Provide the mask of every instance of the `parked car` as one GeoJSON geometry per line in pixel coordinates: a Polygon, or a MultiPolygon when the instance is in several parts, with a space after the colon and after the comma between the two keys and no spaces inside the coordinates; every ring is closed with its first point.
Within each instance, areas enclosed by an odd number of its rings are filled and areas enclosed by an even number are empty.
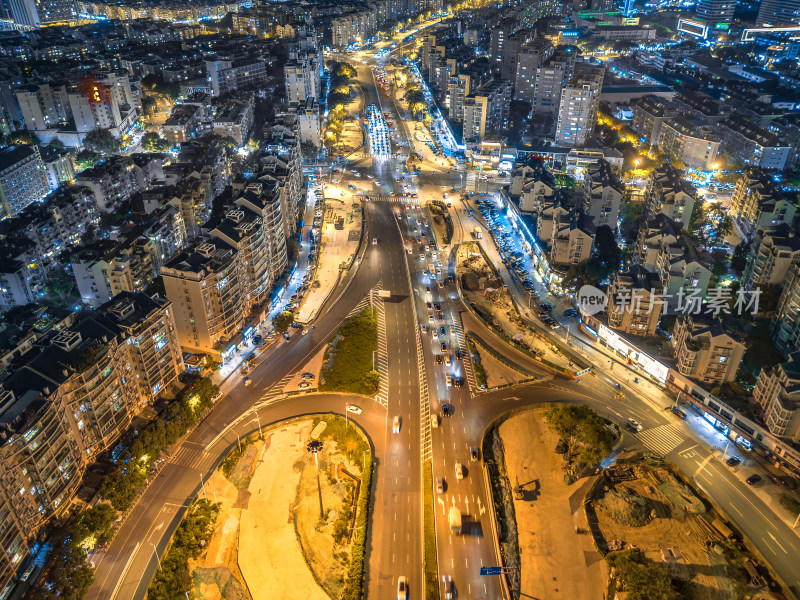
{"type": "Polygon", "coordinates": [[[734,467],[740,464],[741,464],[741,459],[737,456],[732,456],[726,460],[726,464],[730,467],[734,467]]]}
{"type": "Polygon", "coordinates": [[[393,423],[392,430],[393,433],[398,434],[400,431],[400,417],[396,415],[393,419],[393,423]]]}
{"type": "Polygon", "coordinates": [[[762,480],[761,476],[757,474],[753,474],[745,480],[747,484],[753,486],[762,480]]]}

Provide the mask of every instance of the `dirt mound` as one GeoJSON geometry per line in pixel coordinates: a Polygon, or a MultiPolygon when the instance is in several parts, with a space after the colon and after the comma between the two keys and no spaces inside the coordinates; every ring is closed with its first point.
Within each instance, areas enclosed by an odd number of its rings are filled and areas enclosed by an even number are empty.
{"type": "Polygon", "coordinates": [[[250,600],[250,596],[245,587],[231,572],[227,567],[206,568],[198,567],[193,570],[194,590],[200,590],[200,597],[204,600],[250,600]]]}
{"type": "Polygon", "coordinates": [[[648,504],[648,500],[640,496],[616,489],[609,490],[598,504],[598,508],[617,522],[632,527],[641,527],[649,523],[652,519],[652,511],[648,504]]]}

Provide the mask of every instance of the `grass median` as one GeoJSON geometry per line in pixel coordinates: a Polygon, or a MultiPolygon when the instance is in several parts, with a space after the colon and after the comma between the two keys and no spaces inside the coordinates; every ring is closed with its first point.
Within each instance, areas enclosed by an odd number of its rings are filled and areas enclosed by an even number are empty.
{"type": "Polygon", "coordinates": [[[426,600],[438,600],[439,596],[438,579],[438,565],[436,547],[434,504],[432,476],[432,465],[430,460],[423,462],[423,511],[424,523],[423,527],[424,539],[424,560],[425,594],[426,600]]]}
{"type": "Polygon", "coordinates": [[[325,359],[320,378],[320,391],[346,392],[371,396],[378,391],[379,373],[373,369],[373,353],[377,347],[377,312],[370,308],[366,308],[351,318],[342,326],[331,344],[325,352],[325,359]]]}

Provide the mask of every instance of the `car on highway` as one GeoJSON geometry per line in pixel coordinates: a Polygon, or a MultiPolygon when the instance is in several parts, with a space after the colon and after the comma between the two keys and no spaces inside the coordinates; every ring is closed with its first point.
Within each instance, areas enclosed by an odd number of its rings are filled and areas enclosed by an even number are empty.
{"type": "Polygon", "coordinates": [[[446,355],[445,358],[445,365],[448,367],[452,366],[451,365],[451,359],[449,355],[446,355]]]}
{"type": "MultiPolygon", "coordinates": [[[[675,406],[672,406],[670,410],[674,415],[683,420],[686,420],[687,418],[686,414],[679,408],[675,406]]],[[[638,379],[637,382],[638,384],[638,379]]]]}
{"type": "Polygon", "coordinates": [[[405,576],[398,577],[397,592],[397,600],[407,600],[408,596],[408,584],[405,576]]]}
{"type": "Polygon", "coordinates": [[[396,434],[400,433],[400,417],[396,415],[393,419],[392,432],[396,434]]]}
{"type": "Polygon", "coordinates": [[[737,456],[732,456],[726,460],[726,464],[730,467],[734,467],[740,464],[741,464],[741,459],[737,456]]]}
{"type": "Polygon", "coordinates": [[[753,474],[745,480],[747,484],[753,486],[762,480],[761,476],[757,474],[753,474]]]}
{"type": "Polygon", "coordinates": [[[441,345],[441,350],[443,354],[448,352],[447,344],[446,342],[442,342],[441,345]]]}
{"type": "Polygon", "coordinates": [[[448,575],[443,576],[443,580],[445,596],[445,600],[453,600],[454,594],[454,585],[452,580],[452,576],[448,575]]]}
{"type": "Polygon", "coordinates": [[[436,491],[439,495],[440,494],[444,493],[444,478],[440,477],[436,479],[436,491]]]}
{"type": "Polygon", "coordinates": [[[443,363],[443,359],[442,355],[437,355],[439,354],[435,355],[435,363],[437,364],[441,364],[443,363]]]}
{"type": "Polygon", "coordinates": [[[447,374],[449,375],[446,375],[445,382],[447,387],[452,387],[453,383],[453,379],[451,375],[447,374]]]}
{"type": "Polygon", "coordinates": [[[456,476],[457,480],[460,480],[464,478],[464,468],[462,464],[460,463],[456,463],[455,468],[456,476]]]}
{"type": "Polygon", "coordinates": [[[474,447],[470,447],[470,458],[471,462],[476,462],[480,459],[479,458],[478,448],[473,446],[474,447]]]}
{"type": "Polygon", "coordinates": [[[244,379],[244,383],[246,386],[250,386],[252,384],[252,380],[248,377],[245,377],[244,379]]]}
{"type": "Polygon", "coordinates": [[[434,428],[438,428],[439,424],[439,419],[438,415],[432,413],[431,418],[431,427],[434,428]]]}
{"type": "Polygon", "coordinates": [[[375,245],[377,245],[378,241],[377,238],[373,238],[372,240],[372,244],[375,245]]]}
{"type": "Polygon", "coordinates": [[[356,405],[348,404],[346,410],[351,413],[359,415],[363,412],[361,408],[360,407],[356,405]]]}

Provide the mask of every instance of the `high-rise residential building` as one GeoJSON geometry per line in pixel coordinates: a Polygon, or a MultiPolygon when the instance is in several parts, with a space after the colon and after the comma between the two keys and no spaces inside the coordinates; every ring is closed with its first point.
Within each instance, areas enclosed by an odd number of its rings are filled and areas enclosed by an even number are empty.
{"type": "Polygon", "coordinates": [[[283,219],[279,200],[264,193],[260,184],[253,184],[238,198],[221,221],[209,224],[209,236],[192,249],[180,252],[161,267],[161,271],[167,296],[173,304],[178,338],[183,348],[209,354],[223,359],[252,332],[246,325],[257,325],[267,315],[269,294],[276,278],[286,267],[287,260],[283,219]]]}
{"type": "Polygon", "coordinates": [[[206,69],[211,86],[213,96],[218,96],[247,87],[255,89],[267,83],[266,62],[261,57],[240,56],[242,57],[220,58],[205,61],[206,69]]]}
{"type": "Polygon", "coordinates": [[[763,420],[772,435],[789,440],[795,444],[800,442],[800,352],[794,351],[789,354],[788,360],[769,369],[761,369],[753,391],[753,396],[759,406],[763,420]]]}
{"type": "Polygon", "coordinates": [[[514,83],[516,76],[519,57],[520,52],[527,42],[534,36],[532,30],[523,29],[508,36],[503,45],[500,68],[500,78],[507,81],[514,83]]]}
{"type": "Polygon", "coordinates": [[[157,296],[151,297],[141,292],[122,292],[97,309],[97,313],[112,322],[126,340],[131,339],[128,350],[132,368],[136,374],[135,381],[139,387],[140,398],[155,398],[163,391],[179,385],[178,377],[185,369],[170,302],[157,296]]]}
{"type": "Polygon", "coordinates": [[[525,44],[520,50],[517,59],[514,90],[514,100],[527,102],[533,105],[537,71],[552,54],[554,49],[552,44],[549,40],[542,38],[537,38],[525,44]]]}
{"type": "Polygon", "coordinates": [[[22,146],[10,146],[0,149],[0,202],[5,215],[9,217],[14,217],[31,203],[40,201],[50,192],[50,188],[44,164],[37,146],[20,145],[22,146]]]}
{"type": "Polygon", "coordinates": [[[537,71],[534,86],[533,112],[538,115],[557,115],[559,110],[561,96],[563,88],[572,77],[575,67],[575,58],[573,53],[565,52],[558,52],[549,58],[537,71]]]}
{"type": "Polygon", "coordinates": [[[733,16],[736,5],[735,0],[699,0],[696,6],[696,13],[698,17],[704,20],[713,26],[718,23],[730,24],[733,16]]]}
{"type": "Polygon", "coordinates": [[[616,233],[619,217],[619,212],[624,193],[624,187],[619,180],[610,163],[603,158],[587,168],[585,178],[585,196],[584,213],[592,217],[595,228],[605,225],[610,227],[612,232],[616,233]]]}
{"type": "Polygon", "coordinates": [[[756,22],[757,25],[777,25],[800,24],[800,0],[762,0],[759,10],[756,22]]]}
{"type": "Polygon", "coordinates": [[[755,236],[757,231],[766,227],[776,226],[783,223],[791,224],[796,213],[796,206],[786,198],[767,173],[759,169],[749,169],[739,179],[732,195],[730,205],[730,214],[736,220],[739,230],[746,240],[752,240],[755,236]]]}
{"type": "Polygon", "coordinates": [[[0,385],[0,490],[0,537],[4,550],[0,555],[0,593],[7,596],[13,585],[14,578],[33,558],[31,547],[41,529],[49,520],[63,518],[70,509],[87,467],[104,451],[108,450],[130,426],[133,416],[172,386],[184,367],[168,302],[137,294],[119,296],[95,313],[37,340],[36,347],[16,358],[16,364],[0,385]]]}
{"type": "Polygon", "coordinates": [[[746,164],[773,170],[782,171],[795,151],[789,144],[782,141],[777,134],[761,127],[743,115],[735,113],[720,121],[718,128],[720,133],[722,149],[741,160],[746,164]]]}
{"type": "Polygon", "coordinates": [[[680,160],[689,168],[708,170],[712,169],[717,159],[720,143],[720,139],[715,130],[707,125],[693,123],[681,116],[673,116],[663,121],[659,138],[659,148],[672,159],[680,160]]]}
{"type": "Polygon", "coordinates": [[[792,227],[784,223],[776,226],[770,226],[758,231],[755,239],[747,256],[747,263],[741,278],[743,288],[749,290],[768,285],[783,286],[789,276],[790,269],[800,263],[800,238],[792,227]]]}
{"type": "Polygon", "coordinates": [[[673,332],[673,349],[677,370],[683,375],[711,385],[720,385],[734,380],[744,355],[746,347],[740,338],[726,330],[719,318],[707,319],[697,315],[678,315],[673,332]]]}
{"type": "Polygon", "coordinates": [[[5,0],[8,10],[13,21],[18,25],[37,28],[40,27],[41,23],[35,0],[5,0]]]}
{"type": "Polygon", "coordinates": [[[320,92],[320,78],[318,62],[316,56],[307,55],[303,55],[296,60],[289,61],[285,66],[284,70],[286,93],[286,100],[288,104],[304,102],[307,99],[318,99],[320,92]]]}
{"type": "Polygon", "coordinates": [[[793,265],[790,269],[777,306],[773,329],[773,342],[777,349],[785,353],[800,350],[800,265],[793,265]]]}
{"type": "Polygon", "coordinates": [[[298,135],[301,143],[309,143],[319,148],[321,147],[321,117],[319,104],[312,98],[297,105],[296,110],[296,119],[298,135]]]}
{"type": "Polygon", "coordinates": [[[671,102],[657,96],[651,95],[646,95],[633,104],[633,115],[632,129],[636,132],[642,135],[651,146],[659,145],[660,136],[663,122],[667,119],[678,115],[678,108],[671,102]]]}
{"type": "Polygon", "coordinates": [[[489,57],[494,70],[500,68],[504,56],[506,41],[514,32],[518,26],[517,17],[513,16],[509,16],[501,19],[495,26],[491,28],[490,39],[489,57]]]}
{"type": "Polygon", "coordinates": [[[507,125],[511,95],[511,83],[500,80],[493,80],[477,89],[464,101],[463,134],[463,140],[465,144],[473,144],[482,142],[489,132],[502,130],[507,125]]]}
{"type": "Polygon", "coordinates": [[[653,219],[659,213],[687,227],[696,202],[696,189],[683,178],[683,174],[671,164],[665,163],[652,171],[648,177],[647,185],[645,191],[645,211],[648,219],[653,219]]]}
{"type": "Polygon", "coordinates": [[[460,74],[450,79],[448,87],[448,99],[449,115],[450,119],[456,122],[461,122],[464,117],[464,106],[466,98],[470,96],[471,92],[471,76],[467,74],[460,74]]]}
{"type": "Polygon", "coordinates": [[[26,85],[16,89],[15,94],[23,119],[26,128],[32,131],[44,130],[50,127],[67,121],[72,115],[69,103],[67,86],[63,84],[51,83],[39,83],[26,85]]]}
{"type": "Polygon", "coordinates": [[[609,327],[625,333],[641,336],[651,336],[655,334],[664,306],[663,289],[658,276],[640,265],[634,265],[626,272],[616,274],[609,285],[607,310],[609,327]]]}
{"type": "Polygon", "coordinates": [[[605,71],[604,67],[595,67],[582,63],[576,65],[574,74],[561,93],[556,129],[555,140],[557,145],[568,147],[578,147],[586,145],[593,134],[599,105],[599,98],[605,71]]]}

